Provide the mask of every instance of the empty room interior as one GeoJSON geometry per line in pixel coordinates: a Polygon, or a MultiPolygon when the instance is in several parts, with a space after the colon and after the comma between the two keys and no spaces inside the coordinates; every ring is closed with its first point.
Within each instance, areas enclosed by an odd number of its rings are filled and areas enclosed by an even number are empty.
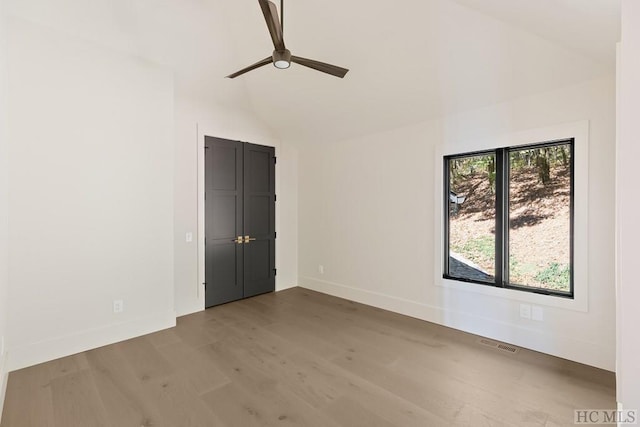
{"type": "Polygon", "coordinates": [[[640,290],[636,275],[639,200],[635,160],[640,158],[640,2],[633,0],[410,0],[405,2],[281,0],[0,0],[0,427],[421,426],[548,426],[640,423],[640,290]]]}

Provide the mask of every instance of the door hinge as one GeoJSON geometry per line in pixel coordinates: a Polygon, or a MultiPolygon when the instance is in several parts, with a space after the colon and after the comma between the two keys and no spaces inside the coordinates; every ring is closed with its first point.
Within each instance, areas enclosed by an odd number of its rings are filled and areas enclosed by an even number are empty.
{"type": "Polygon", "coordinates": [[[210,149],[210,147],[208,146],[203,147],[206,149],[210,149]]]}
{"type": "Polygon", "coordinates": [[[274,232],[274,239],[277,238],[277,232],[274,232]]]}
{"type": "Polygon", "coordinates": [[[274,202],[277,201],[277,195],[274,194],[274,202]]]}
{"type": "Polygon", "coordinates": [[[207,283],[205,282],[204,282],[203,281],[202,286],[203,284],[205,291],[207,287],[207,283]]]}
{"type": "Polygon", "coordinates": [[[277,274],[277,269],[274,268],[273,270],[274,274],[275,277],[277,274]]]}

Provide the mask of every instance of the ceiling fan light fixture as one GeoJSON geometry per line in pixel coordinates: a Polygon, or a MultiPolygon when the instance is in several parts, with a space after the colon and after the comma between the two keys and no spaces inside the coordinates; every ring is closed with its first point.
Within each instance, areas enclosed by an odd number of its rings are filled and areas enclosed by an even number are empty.
{"type": "Polygon", "coordinates": [[[274,62],[274,66],[279,69],[286,69],[290,67],[290,62],[283,60],[279,60],[274,62]]]}
{"type": "Polygon", "coordinates": [[[287,48],[281,51],[275,50],[272,55],[273,59],[273,63],[276,68],[281,69],[286,69],[290,67],[291,61],[291,53],[287,48]]]}

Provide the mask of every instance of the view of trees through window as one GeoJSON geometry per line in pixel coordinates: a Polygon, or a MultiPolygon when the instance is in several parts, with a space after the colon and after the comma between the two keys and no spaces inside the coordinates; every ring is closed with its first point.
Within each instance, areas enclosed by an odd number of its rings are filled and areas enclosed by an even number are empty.
{"type": "Polygon", "coordinates": [[[495,222],[496,218],[495,205],[496,196],[495,191],[496,164],[494,154],[456,158],[449,161],[449,169],[450,176],[449,213],[450,218],[449,227],[449,264],[450,276],[492,283],[495,279],[495,222]]]}
{"type": "Polygon", "coordinates": [[[496,270],[496,238],[498,238],[499,257],[503,254],[506,263],[500,275],[508,285],[542,289],[557,293],[571,293],[571,235],[572,147],[570,142],[513,149],[503,149],[476,155],[452,157],[448,159],[448,190],[449,194],[448,243],[449,261],[446,273],[450,277],[495,284],[496,270]],[[502,207],[505,232],[496,234],[496,215],[501,215],[496,210],[496,198],[502,207]],[[496,194],[496,188],[503,188],[502,194],[496,194]],[[496,184],[496,180],[503,176],[504,180],[496,184]]]}
{"type": "Polygon", "coordinates": [[[509,151],[509,274],[511,283],[533,287],[544,288],[567,292],[570,291],[571,243],[571,216],[570,212],[571,200],[571,150],[569,144],[524,150],[509,151]]]}

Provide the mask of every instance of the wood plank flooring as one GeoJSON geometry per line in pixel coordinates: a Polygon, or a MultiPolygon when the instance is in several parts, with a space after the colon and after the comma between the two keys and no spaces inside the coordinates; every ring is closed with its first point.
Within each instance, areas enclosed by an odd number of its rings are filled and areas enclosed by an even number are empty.
{"type": "Polygon", "coordinates": [[[178,319],[177,327],[11,373],[1,427],[112,427],[323,426],[552,426],[573,425],[573,410],[580,408],[615,409],[615,381],[612,373],[523,349],[513,355],[479,344],[476,336],[304,289],[298,288],[228,304],[178,319]]]}

